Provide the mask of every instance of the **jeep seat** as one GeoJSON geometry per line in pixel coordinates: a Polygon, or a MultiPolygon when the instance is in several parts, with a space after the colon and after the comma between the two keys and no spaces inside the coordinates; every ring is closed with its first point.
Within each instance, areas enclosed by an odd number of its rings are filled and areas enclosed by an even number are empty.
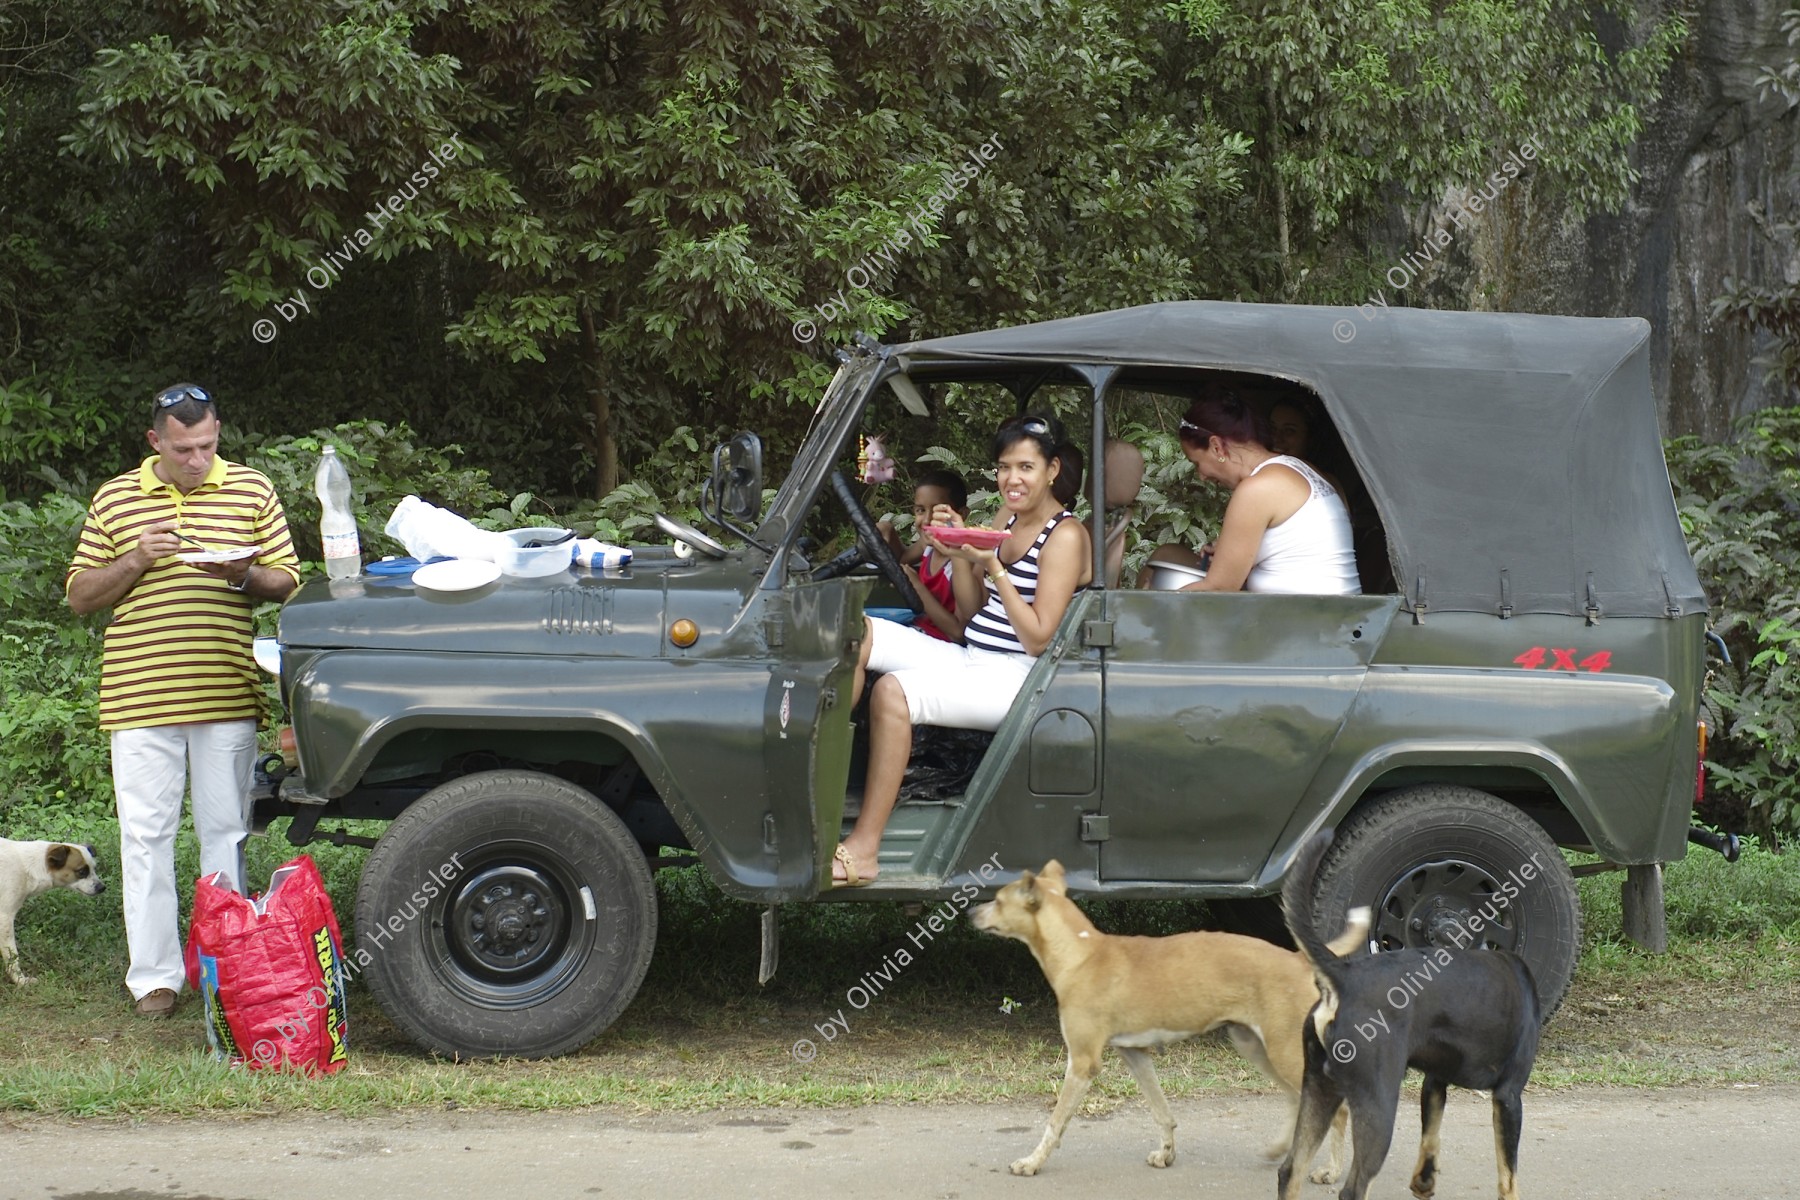
{"type": "Polygon", "coordinates": [[[1145,468],[1143,453],[1132,443],[1119,439],[1108,439],[1103,450],[1103,469],[1105,484],[1104,505],[1107,516],[1105,539],[1105,586],[1110,590],[1120,585],[1125,537],[1135,515],[1133,507],[1141,489],[1145,468]]]}

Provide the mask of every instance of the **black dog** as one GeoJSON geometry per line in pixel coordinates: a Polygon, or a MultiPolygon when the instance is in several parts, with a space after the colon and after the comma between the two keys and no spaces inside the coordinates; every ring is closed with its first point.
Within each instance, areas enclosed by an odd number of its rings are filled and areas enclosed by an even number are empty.
{"type": "Polygon", "coordinates": [[[1305,1066],[1294,1136],[1278,1175],[1279,1200],[1298,1200],[1303,1176],[1294,1165],[1310,1162],[1340,1104],[1350,1105],[1355,1160],[1339,1200],[1362,1200],[1389,1151],[1401,1085],[1408,1067],[1423,1072],[1421,1149],[1410,1189],[1416,1197],[1431,1197],[1435,1188],[1440,1129],[1448,1085],[1491,1092],[1501,1200],[1517,1200],[1516,1167],[1522,1124],[1521,1096],[1537,1054],[1542,1014],[1530,969],[1512,953],[1477,948],[1479,938],[1469,935],[1469,949],[1412,949],[1338,959],[1320,937],[1313,909],[1315,876],[1333,837],[1329,830],[1316,835],[1301,851],[1283,886],[1283,903],[1287,926],[1314,970],[1320,996],[1302,1031],[1305,1066]]]}

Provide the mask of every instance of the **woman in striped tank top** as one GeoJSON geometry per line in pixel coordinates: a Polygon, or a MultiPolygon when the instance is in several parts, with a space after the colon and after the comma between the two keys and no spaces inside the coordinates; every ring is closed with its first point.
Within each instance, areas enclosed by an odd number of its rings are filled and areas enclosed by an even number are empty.
{"type": "MultiPolygon", "coordinates": [[[[1065,458],[1063,428],[1054,417],[1028,416],[1008,421],[995,435],[996,480],[1004,510],[993,526],[1011,535],[997,551],[948,546],[926,534],[934,552],[969,565],[952,573],[958,622],[962,623],[966,646],[940,641],[893,622],[869,618],[854,689],[859,697],[866,670],[884,673],[874,686],[869,709],[870,757],[861,809],[851,833],[834,854],[833,886],[854,886],[874,879],[881,836],[896,801],[911,750],[914,724],[993,730],[1004,720],[1036,657],[1049,645],[1074,594],[1091,583],[1092,559],[1089,533],[1062,505],[1052,490],[1065,458]]],[[[961,519],[945,505],[932,512],[930,524],[961,526],[961,519]]]]}

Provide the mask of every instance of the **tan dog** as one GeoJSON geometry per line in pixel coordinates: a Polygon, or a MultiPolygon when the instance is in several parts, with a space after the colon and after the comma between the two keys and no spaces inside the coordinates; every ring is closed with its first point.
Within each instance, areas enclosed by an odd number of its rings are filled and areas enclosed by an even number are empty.
{"type": "MultiPolygon", "coordinates": [[[[1166,1167],[1173,1161],[1175,1124],[1146,1049],[1226,1027],[1236,1049],[1296,1099],[1305,1074],[1301,1027],[1318,997],[1313,970],[1301,955],[1255,938],[1216,932],[1193,932],[1164,937],[1114,936],[1100,932],[1065,894],[1065,869],[1054,859],[1035,875],[1027,870],[989,903],[971,909],[970,920],[979,929],[1027,943],[1056,995],[1068,1062],[1058,1101],[1039,1146],[1009,1167],[1014,1175],[1035,1175],[1056,1147],[1099,1070],[1106,1046],[1118,1047],[1162,1132],[1162,1144],[1147,1157],[1151,1167],[1166,1167]]],[[[1329,948],[1340,956],[1367,945],[1370,913],[1358,908],[1329,948]]],[[[1335,1183],[1341,1172],[1345,1112],[1336,1115],[1328,1167],[1312,1174],[1314,1182],[1335,1183]]],[[[1286,1155],[1294,1123],[1289,1120],[1284,1137],[1264,1152],[1271,1159],[1286,1155]]]]}
{"type": "Polygon", "coordinates": [[[13,919],[23,903],[33,895],[58,887],[67,887],[92,897],[105,889],[96,871],[96,861],[92,848],[82,845],[41,841],[22,842],[0,839],[0,962],[13,983],[21,986],[34,982],[19,969],[13,919]]]}

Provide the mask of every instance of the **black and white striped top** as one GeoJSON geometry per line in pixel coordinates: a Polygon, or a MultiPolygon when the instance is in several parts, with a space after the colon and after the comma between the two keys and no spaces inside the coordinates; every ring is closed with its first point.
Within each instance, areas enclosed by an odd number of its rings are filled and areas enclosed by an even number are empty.
{"type": "MultiPolygon", "coordinates": [[[[987,590],[986,602],[965,627],[965,640],[970,646],[991,651],[1022,654],[1026,651],[1007,615],[994,578],[986,577],[984,583],[987,590]]],[[[1034,603],[1039,573],[1039,557],[1049,535],[1060,522],[1073,516],[1067,509],[1052,517],[1020,559],[1006,567],[1006,573],[1026,603],[1034,603]]]]}

